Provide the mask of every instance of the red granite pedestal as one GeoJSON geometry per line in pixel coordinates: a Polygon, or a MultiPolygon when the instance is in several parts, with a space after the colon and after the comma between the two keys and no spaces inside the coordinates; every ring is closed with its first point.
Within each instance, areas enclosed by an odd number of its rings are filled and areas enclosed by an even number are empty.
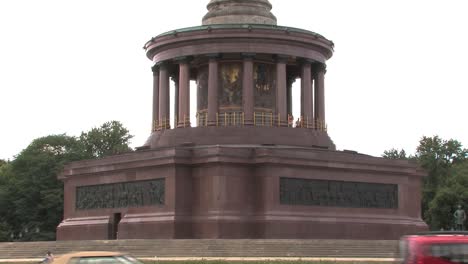
{"type": "MultiPolygon", "coordinates": [[[[397,239],[402,235],[428,229],[420,215],[421,178],[423,174],[416,165],[407,161],[378,158],[347,151],[336,151],[322,147],[249,144],[241,145],[199,145],[187,142],[175,147],[142,150],[127,154],[96,160],[75,162],[67,165],[61,177],[65,184],[65,205],[64,219],[57,229],[57,240],[65,240],[190,238],[332,238],[355,239],[397,239]],[[160,202],[147,205],[141,203],[133,206],[119,207],[115,192],[124,184],[133,183],[153,184],[156,179],[164,183],[164,190],[160,202]],[[114,205],[101,208],[79,209],[86,201],[76,195],[80,187],[100,186],[114,195],[106,196],[96,195],[97,199],[114,201],[114,205]],[[316,193],[313,184],[327,186],[328,191],[316,193]],[[381,188],[396,191],[394,196],[388,191],[384,196],[377,191],[381,188]],[[298,181],[305,186],[303,191],[289,184],[298,181]],[[354,193],[360,197],[353,201],[349,195],[354,193]],[[76,204],[81,199],[81,205],[76,204]],[[351,190],[344,190],[350,186],[351,190]]],[[[141,201],[148,200],[143,192],[134,189],[136,193],[141,193],[141,201]]],[[[263,128],[249,128],[254,136],[255,130],[263,128]]],[[[124,203],[131,203],[133,198],[129,198],[124,203]]]]}

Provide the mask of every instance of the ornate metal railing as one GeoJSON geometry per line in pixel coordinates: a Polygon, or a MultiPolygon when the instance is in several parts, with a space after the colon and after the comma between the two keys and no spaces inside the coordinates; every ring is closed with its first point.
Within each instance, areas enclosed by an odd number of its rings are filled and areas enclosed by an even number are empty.
{"type": "MultiPolygon", "coordinates": [[[[274,114],[271,112],[254,112],[253,119],[253,125],[263,127],[279,127],[302,128],[323,131],[327,131],[327,125],[323,120],[313,119],[315,118],[301,117],[295,120],[292,115],[288,115],[286,121],[282,120],[280,115],[274,114]]],[[[216,113],[216,123],[211,125],[219,127],[231,127],[235,126],[237,127],[246,125],[244,112],[224,112],[222,113],[216,113]]],[[[205,111],[196,113],[196,126],[200,127],[204,127],[208,126],[208,113],[205,111]]],[[[170,120],[164,118],[159,122],[157,119],[153,124],[153,131],[165,130],[166,129],[171,129],[170,120]]],[[[189,117],[187,117],[181,122],[174,121],[178,128],[191,126],[189,117]]],[[[252,125],[252,120],[250,124],[252,125]]]]}
{"type": "Polygon", "coordinates": [[[208,114],[205,110],[205,112],[197,112],[196,115],[196,123],[198,127],[208,126],[208,114]]]}
{"type": "Polygon", "coordinates": [[[153,126],[152,124],[153,131],[163,130],[170,129],[171,129],[170,123],[170,119],[166,118],[162,118],[164,119],[158,120],[153,121],[153,126]]]}
{"type": "Polygon", "coordinates": [[[216,126],[222,127],[231,126],[243,126],[245,123],[245,116],[243,112],[226,112],[222,113],[217,113],[216,116],[216,126]]]}
{"type": "Polygon", "coordinates": [[[326,123],[322,120],[314,119],[310,119],[307,117],[302,117],[295,121],[295,127],[300,128],[315,129],[313,130],[327,131],[327,127],[326,123]]]}
{"type": "Polygon", "coordinates": [[[189,116],[184,116],[182,120],[177,120],[179,119],[175,118],[174,123],[175,123],[175,127],[191,127],[190,118],[189,116]]]}
{"type": "Polygon", "coordinates": [[[275,121],[276,114],[275,116],[272,112],[254,112],[254,115],[253,120],[254,126],[268,126],[266,127],[280,126],[279,121],[277,125],[275,121]]]}

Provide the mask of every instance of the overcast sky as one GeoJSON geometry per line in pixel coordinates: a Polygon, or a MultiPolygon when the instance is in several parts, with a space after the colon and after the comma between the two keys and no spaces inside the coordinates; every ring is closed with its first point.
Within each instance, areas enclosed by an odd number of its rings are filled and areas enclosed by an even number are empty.
{"type": "MultiPolygon", "coordinates": [[[[146,58],[142,45],[152,37],[169,30],[200,25],[209,0],[78,0],[0,0],[0,111],[2,118],[0,125],[0,159],[11,159],[37,137],[64,133],[74,136],[110,120],[120,120],[134,136],[132,147],[141,146],[150,134],[152,99],[152,62],[146,58]]],[[[468,75],[468,0],[270,0],[279,25],[303,28],[321,34],[335,43],[335,54],[328,62],[325,86],[326,90],[326,113],[330,136],[339,149],[349,149],[379,157],[387,148],[402,148],[413,154],[421,136],[438,135],[445,139],[454,138],[468,145],[467,103],[468,75]]]]}

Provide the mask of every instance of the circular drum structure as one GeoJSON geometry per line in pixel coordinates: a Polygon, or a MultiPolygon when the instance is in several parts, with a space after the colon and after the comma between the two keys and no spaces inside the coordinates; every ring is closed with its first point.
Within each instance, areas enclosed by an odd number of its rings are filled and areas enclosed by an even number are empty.
{"type": "Polygon", "coordinates": [[[188,142],[195,144],[266,144],[300,146],[316,146],[331,149],[335,148],[326,131],[324,96],[324,85],[325,63],[333,54],[333,43],[320,35],[306,30],[265,24],[212,24],[203,26],[174,30],[155,37],[145,45],[148,58],[154,62],[153,132],[145,146],[152,148],[172,146],[188,142]],[[189,92],[191,80],[196,81],[197,97],[197,113],[196,128],[192,128],[190,121],[190,103],[189,92]],[[170,78],[175,81],[175,119],[169,116],[169,91],[170,78]],[[292,84],[299,77],[301,81],[301,102],[293,102],[292,97],[292,84]],[[292,107],[297,103],[301,105],[301,117],[292,117],[292,107]],[[176,120],[176,124],[170,125],[172,119],[176,120]],[[175,127],[174,131],[167,130],[175,127]]]}

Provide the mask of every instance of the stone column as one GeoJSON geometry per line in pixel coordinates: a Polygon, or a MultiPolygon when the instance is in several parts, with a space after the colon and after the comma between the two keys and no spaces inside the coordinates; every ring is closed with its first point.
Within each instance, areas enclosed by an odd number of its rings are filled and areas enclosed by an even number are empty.
{"type": "Polygon", "coordinates": [[[300,118],[304,117],[305,116],[304,107],[304,82],[302,80],[302,74],[301,77],[301,83],[300,90],[301,88],[300,95],[300,101],[301,105],[300,110],[300,118]]]}
{"type": "Polygon", "coordinates": [[[153,77],[153,99],[152,120],[152,131],[154,131],[158,128],[159,124],[159,68],[156,64],[152,67],[153,77]]]}
{"type": "Polygon", "coordinates": [[[169,75],[166,63],[162,63],[158,66],[160,67],[159,74],[159,129],[169,129],[170,125],[169,98],[170,94],[169,93],[169,75]]]}
{"type": "Polygon", "coordinates": [[[324,78],[326,71],[326,65],[324,64],[320,64],[315,67],[315,72],[314,76],[315,82],[315,119],[323,126],[325,126],[325,99],[324,82],[324,78]]]}
{"type": "Polygon", "coordinates": [[[179,68],[179,91],[178,104],[179,108],[178,119],[178,127],[190,127],[190,71],[188,62],[186,58],[178,58],[179,68]]]}
{"type": "Polygon", "coordinates": [[[216,114],[218,111],[218,54],[209,55],[209,59],[208,88],[208,111],[207,122],[208,126],[216,126],[217,122],[216,118],[216,114]]]}
{"type": "MultiPolygon", "coordinates": [[[[293,114],[293,110],[292,93],[292,88],[294,81],[295,83],[296,77],[292,75],[288,75],[287,84],[287,96],[288,96],[287,100],[288,106],[287,105],[288,110],[288,114],[291,115],[293,114]]],[[[297,117],[296,118],[297,120],[297,117]]]]}
{"type": "Polygon", "coordinates": [[[306,60],[302,63],[301,80],[301,85],[303,97],[302,101],[303,103],[303,108],[302,106],[303,112],[302,118],[303,117],[302,123],[303,127],[311,127],[313,123],[313,108],[312,93],[313,95],[312,84],[311,62],[306,60]]]}
{"type": "Polygon", "coordinates": [[[171,79],[174,83],[174,107],[173,111],[174,115],[174,122],[173,126],[176,127],[177,127],[178,123],[179,109],[179,100],[178,102],[179,94],[179,77],[177,72],[175,75],[171,77],[171,79]]]}
{"type": "Polygon", "coordinates": [[[242,94],[243,103],[244,119],[245,125],[254,125],[254,103],[253,70],[253,59],[256,54],[243,54],[243,81],[242,85],[243,89],[242,94]]]}
{"type": "Polygon", "coordinates": [[[277,92],[276,101],[276,112],[279,116],[273,122],[278,125],[279,120],[279,126],[287,126],[287,87],[286,68],[286,64],[288,57],[286,56],[277,56],[276,73],[276,83],[277,87],[276,88],[277,92]]]}

